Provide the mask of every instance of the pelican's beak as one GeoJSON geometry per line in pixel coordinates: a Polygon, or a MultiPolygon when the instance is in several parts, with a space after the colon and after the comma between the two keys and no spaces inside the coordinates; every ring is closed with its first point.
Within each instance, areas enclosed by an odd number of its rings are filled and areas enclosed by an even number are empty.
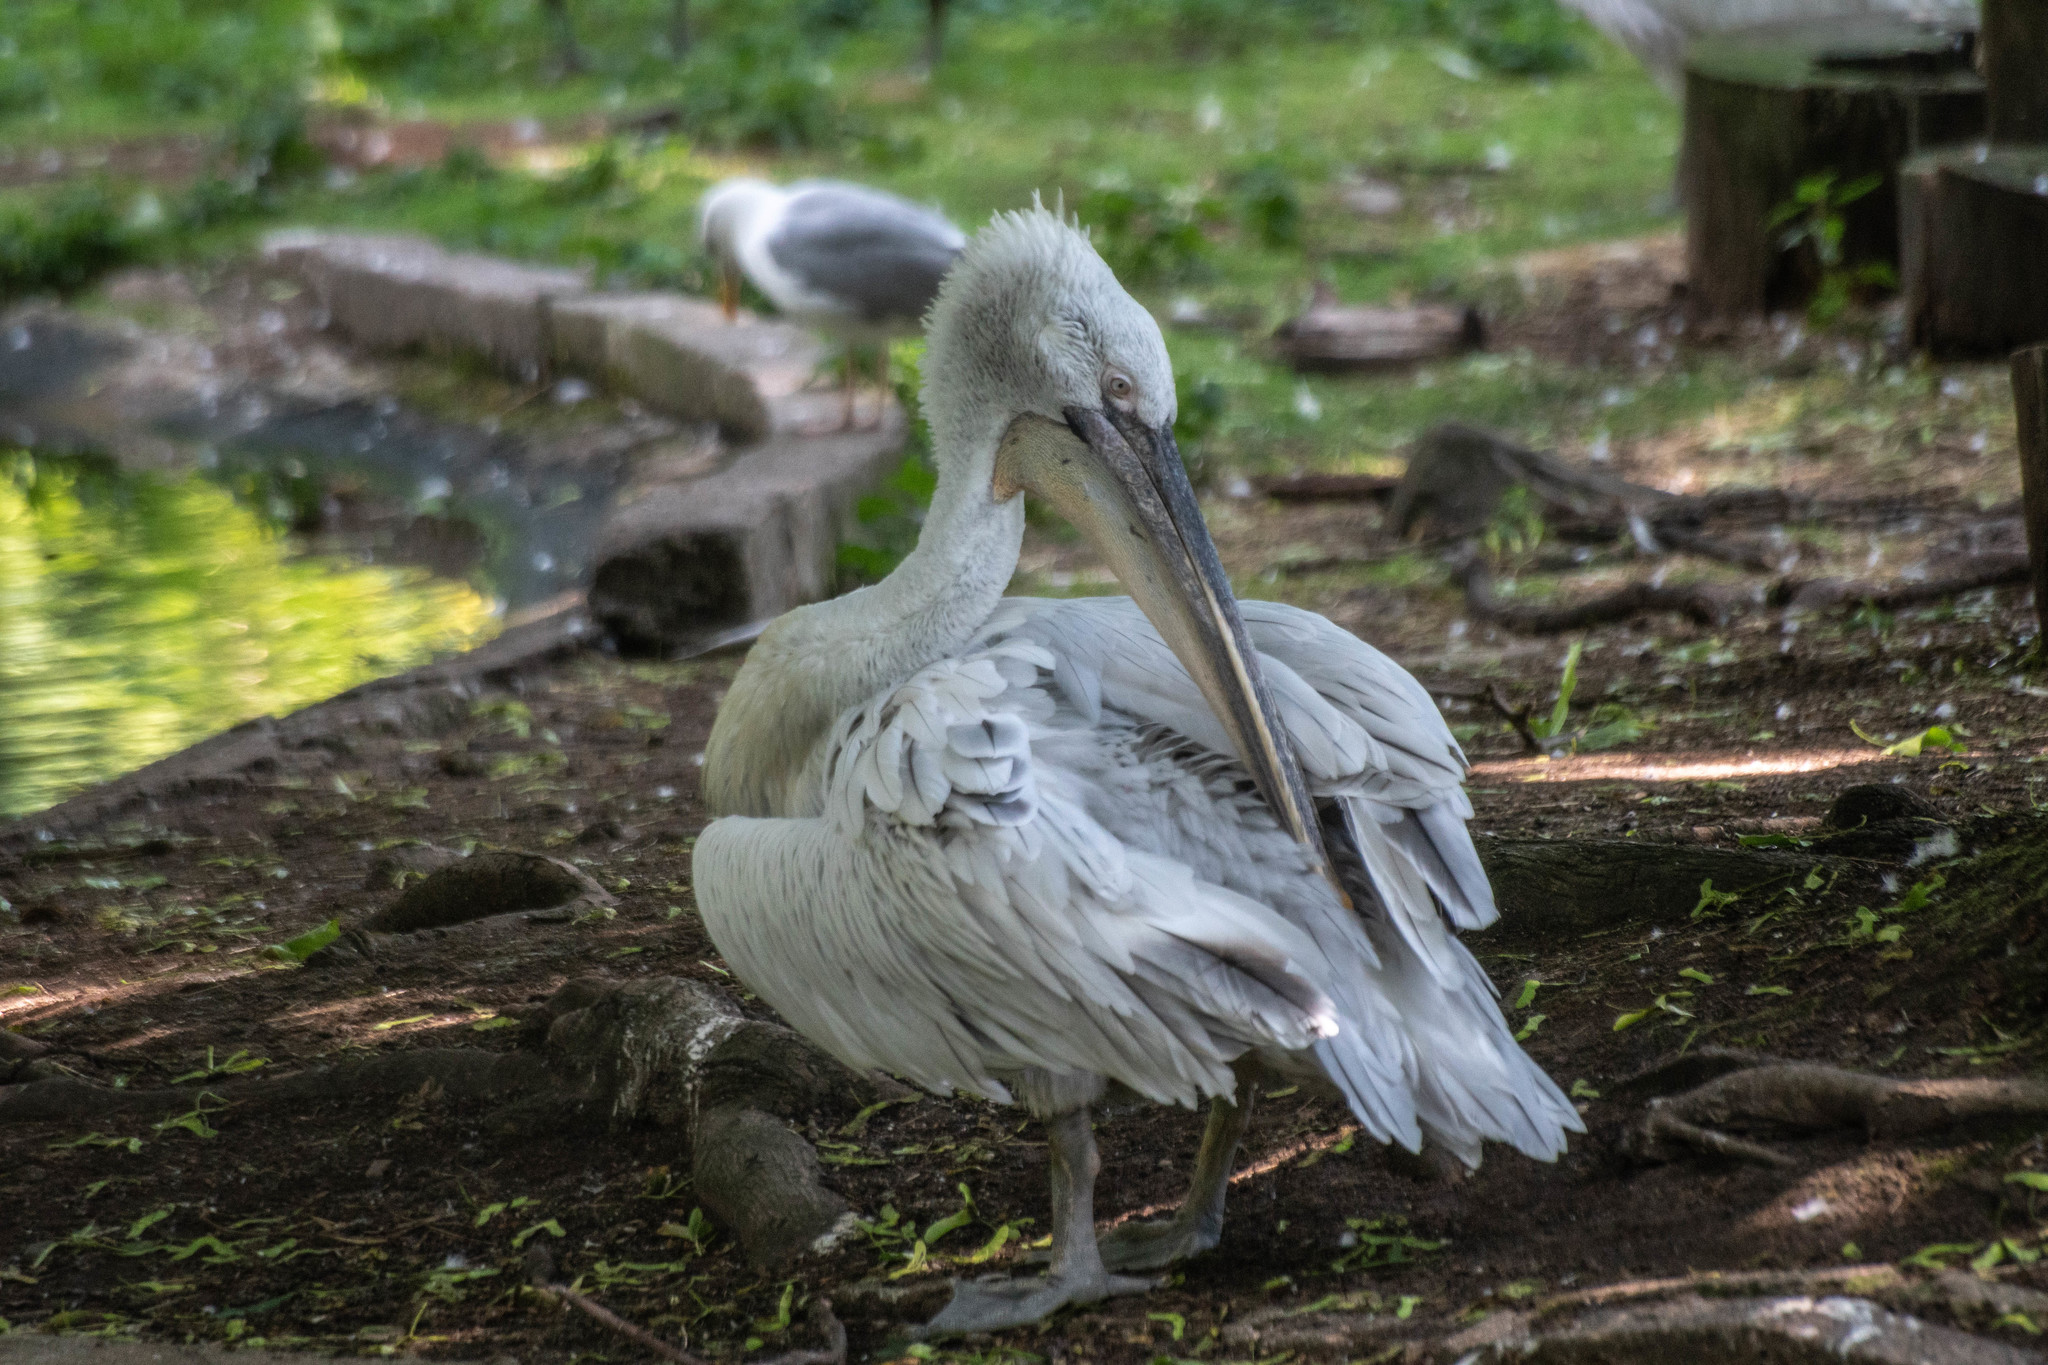
{"type": "Polygon", "coordinates": [[[1200,688],[1272,809],[1297,840],[1320,850],[1323,844],[1303,778],[1284,733],[1224,572],[1186,475],[1170,426],[1153,429],[1127,413],[1074,407],[1067,409],[1065,429],[1043,417],[1025,416],[1011,425],[997,456],[994,492],[1002,498],[1020,488],[1033,491],[1090,538],[1200,688]]]}
{"type": "Polygon", "coordinates": [[[719,300],[722,311],[728,323],[738,319],[740,295],[740,277],[732,262],[721,262],[719,282],[719,300]]]}

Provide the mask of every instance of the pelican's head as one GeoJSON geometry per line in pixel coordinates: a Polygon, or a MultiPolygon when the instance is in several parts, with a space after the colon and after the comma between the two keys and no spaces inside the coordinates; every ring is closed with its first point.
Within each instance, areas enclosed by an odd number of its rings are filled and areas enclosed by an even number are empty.
{"type": "Polygon", "coordinates": [[[739,240],[754,218],[781,198],[784,191],[766,181],[746,176],[722,181],[704,194],[699,203],[699,242],[716,258],[720,273],[719,288],[720,302],[728,321],[737,318],[740,286],[739,240]]]}
{"type": "Polygon", "coordinates": [[[1275,711],[1177,449],[1173,431],[1176,403],[1171,362],[1156,320],[1124,290],[1083,233],[1042,208],[999,216],[974,239],[946,277],[928,318],[923,401],[933,427],[935,449],[949,481],[985,481],[989,496],[1001,503],[1028,489],[1091,539],[1202,690],[1277,815],[1304,843],[1319,844],[1306,791],[1290,749],[1279,741],[1275,711]]]}

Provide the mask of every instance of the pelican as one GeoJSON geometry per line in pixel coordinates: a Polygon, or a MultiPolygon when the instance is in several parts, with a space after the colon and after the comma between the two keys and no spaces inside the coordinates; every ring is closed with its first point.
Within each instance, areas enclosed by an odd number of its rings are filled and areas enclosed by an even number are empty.
{"type": "Polygon", "coordinates": [[[856,346],[879,346],[882,356],[878,377],[886,393],[888,382],[887,341],[896,336],[915,335],[944,275],[966,243],[962,232],[938,212],[868,187],[830,180],[801,181],[785,189],[756,178],[733,178],[714,186],[700,202],[700,240],[720,264],[720,302],[729,321],[737,316],[740,276],[750,280],[783,314],[838,339],[845,347],[845,420],[853,425],[856,346]]]}
{"type": "Polygon", "coordinates": [[[706,928],[734,971],[803,1034],[853,1068],[887,1070],[932,1090],[1021,1103],[1046,1127],[1052,1182],[1050,1271],[1042,1277],[957,1283],[929,1332],[995,1331],[1148,1284],[1137,1275],[1216,1244],[1234,1153],[1262,1070],[1333,1086],[1371,1136],[1418,1151],[1425,1137],[1474,1165],[1488,1139],[1548,1161],[1582,1125],[1570,1102],[1514,1042],[1480,966],[1449,930],[1493,921],[1494,899],[1465,827],[1464,758],[1424,689],[1395,663],[1317,614],[1233,597],[1176,450],[1173,369],[1159,329],[1075,228],[1037,208],[996,218],[964,251],[929,314],[924,393],[939,480],[917,546],[883,582],[779,617],[756,643],[716,717],[703,774],[713,820],[695,846],[694,881],[706,928]],[[1097,1237],[1092,1220],[1097,1155],[1088,1112],[1111,1086],[1159,1104],[1213,1103],[1189,1196],[1173,1217],[1097,1237]],[[1131,597],[1062,600],[1006,598],[1024,527],[1024,490],[1048,502],[1092,539],[1131,597]]]}

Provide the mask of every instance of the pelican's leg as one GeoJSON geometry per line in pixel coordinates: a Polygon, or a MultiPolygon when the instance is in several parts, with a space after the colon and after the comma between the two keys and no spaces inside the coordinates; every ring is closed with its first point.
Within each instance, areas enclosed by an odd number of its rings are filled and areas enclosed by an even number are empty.
{"type": "Polygon", "coordinates": [[[877,366],[878,391],[874,425],[879,428],[884,420],[891,391],[891,361],[889,344],[886,338],[880,345],[877,366]]]}
{"type": "Polygon", "coordinates": [[[843,358],[843,402],[842,429],[853,429],[855,422],[856,367],[855,346],[848,341],[843,358]]]}
{"type": "Polygon", "coordinates": [[[1114,1275],[1105,1268],[1096,1240],[1093,1219],[1093,1190],[1100,1163],[1086,1107],[1050,1116],[1046,1121],[1051,1172],[1052,1216],[1052,1258],[1047,1276],[1018,1279],[993,1278],[955,1284],[953,1299],[924,1329],[926,1335],[997,1331],[1034,1323],[1064,1306],[1094,1302],[1110,1296],[1148,1291],[1155,1283],[1148,1279],[1114,1275]]]}
{"type": "Polygon", "coordinates": [[[1146,1222],[1126,1222],[1100,1239],[1100,1254],[1108,1269],[1124,1271],[1157,1269],[1213,1248],[1219,1241],[1223,1225],[1225,1202],[1236,1151],[1250,1118],[1259,1073],[1253,1066],[1240,1067],[1234,1101],[1213,1100],[1187,1196],[1171,1218],[1146,1222]]]}

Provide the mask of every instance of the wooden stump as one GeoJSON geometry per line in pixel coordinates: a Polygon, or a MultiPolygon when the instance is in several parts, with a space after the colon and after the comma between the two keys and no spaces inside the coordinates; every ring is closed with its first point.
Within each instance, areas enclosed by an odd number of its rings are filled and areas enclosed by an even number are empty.
{"type": "Polygon", "coordinates": [[[2048,143],[2048,0],[1983,0],[1981,35],[1984,73],[1988,89],[1988,135],[1994,143],[2048,143]]]}
{"type": "Polygon", "coordinates": [[[2017,414],[2018,439],[2023,488],[2023,504],[2035,608],[2038,626],[2037,648],[2048,650],[2048,346],[2034,346],[2015,353],[2010,362],[2017,414]]]}
{"type": "Polygon", "coordinates": [[[1878,188],[1843,207],[1842,267],[1899,263],[1898,165],[1920,149],[1979,136],[1985,125],[1984,83],[1972,67],[1972,36],[1965,31],[1923,26],[1887,16],[1757,29],[1696,44],[1687,64],[1681,189],[1688,211],[1687,249],[1691,296],[1703,316],[1741,316],[1802,304],[1818,283],[1807,253],[1786,251],[1769,220],[1807,177],[1832,172],[1841,186],[1869,174],[1881,177],[1878,188]]]}
{"type": "Polygon", "coordinates": [[[1998,354],[2048,338],[2048,145],[1978,146],[1923,153],[1901,167],[1902,285],[1914,341],[1939,355],[1998,354]]]}

